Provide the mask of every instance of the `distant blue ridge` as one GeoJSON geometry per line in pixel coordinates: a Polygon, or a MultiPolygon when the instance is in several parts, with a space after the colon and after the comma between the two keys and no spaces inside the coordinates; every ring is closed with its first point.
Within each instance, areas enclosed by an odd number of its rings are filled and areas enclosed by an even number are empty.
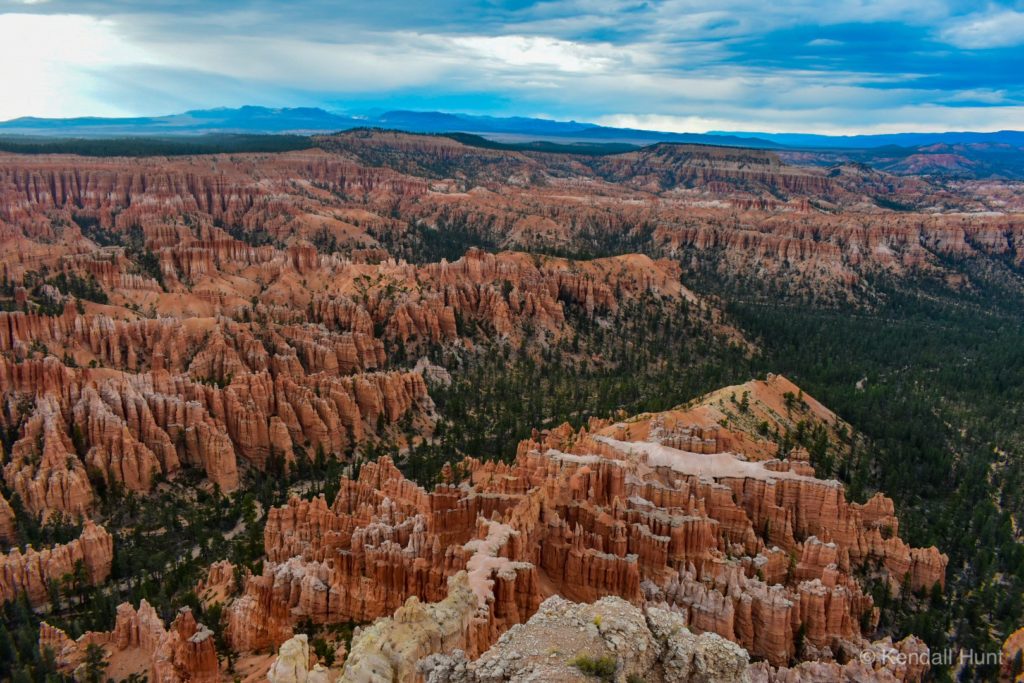
{"type": "Polygon", "coordinates": [[[1024,131],[907,133],[876,135],[832,136],[809,134],[714,131],[705,134],[664,132],[601,126],[589,123],[521,117],[499,117],[428,111],[397,110],[358,115],[333,113],[316,107],[278,108],[243,106],[195,110],[166,116],[115,118],[89,117],[65,118],[23,117],[0,123],[0,134],[90,138],[137,136],[193,135],[210,133],[327,133],[363,127],[376,127],[422,133],[473,133],[501,141],[610,142],[644,145],[660,142],[671,142],[759,148],[867,149],[888,146],[914,147],[933,144],[993,143],[1024,147],[1024,131]]]}

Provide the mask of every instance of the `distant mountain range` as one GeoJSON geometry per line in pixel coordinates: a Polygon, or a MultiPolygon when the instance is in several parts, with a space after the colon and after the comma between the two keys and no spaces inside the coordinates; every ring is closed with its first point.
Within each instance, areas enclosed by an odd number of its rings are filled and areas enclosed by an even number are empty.
{"type": "Polygon", "coordinates": [[[170,136],[212,133],[326,133],[362,127],[376,127],[424,133],[472,133],[503,142],[541,141],[646,145],[658,142],[672,142],[775,149],[790,148],[846,149],[866,149],[887,146],[913,147],[934,144],[986,143],[1024,147],[1024,132],[1004,131],[989,133],[966,132],[912,133],[881,135],[836,136],[747,132],[674,133],[600,126],[595,124],[521,117],[493,117],[441,112],[391,111],[358,115],[333,113],[319,108],[275,108],[246,106],[192,111],[166,116],[119,118],[84,117],[56,119],[24,117],[0,123],[0,135],[95,138],[133,136],[170,136]]]}
{"type": "Polygon", "coordinates": [[[903,147],[920,147],[939,144],[951,145],[968,144],[1003,144],[1015,147],[1024,147],[1024,131],[1005,130],[994,132],[969,132],[903,133],[842,136],[835,136],[812,134],[727,132],[711,131],[708,135],[746,138],[754,137],[786,147],[822,149],[871,149],[890,146],[903,147]]]}
{"type": "Polygon", "coordinates": [[[607,142],[643,145],[666,141],[752,147],[779,147],[776,143],[727,135],[682,134],[602,127],[593,124],[520,117],[505,118],[436,112],[392,111],[362,115],[338,114],[315,108],[291,108],[277,109],[255,106],[189,111],[181,114],[153,117],[112,118],[87,117],[60,119],[25,117],[0,123],[0,134],[29,136],[94,138],[103,137],[187,135],[210,133],[327,133],[363,127],[376,127],[422,133],[471,133],[502,141],[513,142],[541,140],[587,142],[607,142]]]}

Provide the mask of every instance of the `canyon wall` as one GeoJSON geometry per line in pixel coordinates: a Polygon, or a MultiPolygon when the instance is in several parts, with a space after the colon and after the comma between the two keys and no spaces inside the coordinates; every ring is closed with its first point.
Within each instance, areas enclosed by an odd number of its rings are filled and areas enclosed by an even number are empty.
{"type": "MultiPolygon", "coordinates": [[[[238,491],[250,470],[284,471],[300,463],[337,456],[358,468],[332,499],[295,497],[267,512],[262,569],[255,576],[216,564],[203,586],[212,600],[225,602],[224,638],[236,652],[283,650],[271,676],[321,681],[296,626],[362,623],[344,675],[488,680],[532,629],[561,628],[560,616],[590,623],[574,648],[636,660],[636,674],[683,680],[708,663],[700,649],[759,660],[744,673],[756,680],[888,677],[917,681],[922,670],[870,672],[856,666],[860,654],[890,647],[920,653],[920,641],[869,643],[880,614],[863,580],[880,581],[894,594],[943,589],[948,559],[936,548],[912,548],[901,539],[893,502],[880,493],[862,502],[848,501],[841,483],[818,478],[805,450],[784,451],[757,431],[760,422],[781,433],[803,419],[825,425],[834,442],[841,420],[783,377],[731,387],[665,413],[535,431],[510,462],[452,461],[442,484],[429,491],[409,482],[389,457],[366,463],[362,455],[431,441],[438,416],[429,391],[448,374],[432,362],[505,348],[533,358],[571,346],[581,329],[604,328],[622,311],[698,316],[708,336],[754,348],[725,322],[719,305],[682,285],[687,271],[743,285],[769,282],[836,299],[868,300],[873,275],[938,278],[951,287],[971,286],[957,264],[972,261],[994,269],[1024,264],[1024,225],[1019,190],[1006,184],[896,177],[853,164],[796,165],[772,152],[666,145],[605,157],[476,149],[446,138],[363,131],[318,139],[319,149],[288,153],[128,159],[3,155],[0,167],[0,426],[4,431],[0,541],[16,543],[14,508],[44,521],[59,515],[86,525],[81,539],[49,549],[13,551],[3,558],[3,597],[26,591],[35,606],[47,601],[46,586],[82,559],[97,584],[109,577],[111,536],[89,521],[114,489],[146,496],[187,468],[202,472],[206,490],[238,491]],[[692,633],[675,651],[653,624],[658,619],[692,633]],[[623,628],[648,646],[648,654],[614,650],[623,628]],[[606,629],[592,621],[603,608],[618,615],[606,629]],[[431,656],[458,649],[464,659],[431,656]],[[743,416],[728,406],[743,397],[743,416]]],[[[102,645],[123,673],[138,660],[155,680],[223,679],[209,631],[184,612],[167,628],[146,603],[120,609],[115,630],[75,640],[44,626],[40,643],[58,650],[64,671],[73,671],[90,641],[102,645]]],[[[567,653],[550,664],[550,675],[573,676],[567,653]]],[[[603,363],[584,348],[573,361],[603,363]]]]}
{"type": "Polygon", "coordinates": [[[16,600],[23,592],[31,605],[38,606],[45,604],[50,598],[49,583],[61,584],[64,577],[76,577],[76,564],[81,562],[85,574],[80,578],[90,585],[98,586],[104,583],[110,575],[113,558],[113,537],[102,527],[87,520],[79,537],[67,543],[37,550],[29,546],[23,551],[18,547],[0,556],[0,603],[16,600]]]}
{"type": "MultiPolygon", "coordinates": [[[[291,636],[290,624],[307,618],[320,625],[385,618],[351,655],[376,661],[367,651],[397,652],[389,640],[398,623],[424,635],[420,645],[409,645],[420,656],[430,647],[458,648],[474,660],[511,627],[528,621],[546,597],[557,595],[585,603],[614,595],[636,605],[660,606],[696,633],[716,633],[778,669],[795,660],[846,661],[873,646],[863,635],[877,624],[878,611],[854,574],[867,572],[890,584],[890,590],[927,590],[944,585],[947,558],[935,549],[910,548],[900,538],[891,500],[879,494],[863,504],[849,503],[839,483],[816,479],[806,459],[774,459],[765,444],[712,422],[715,396],[688,409],[613,423],[593,422],[590,430],[550,429],[521,444],[514,464],[466,460],[445,473],[453,481],[428,492],[406,480],[388,458],[364,465],[357,480],[344,480],[335,501],[295,499],[270,511],[265,531],[266,560],[262,575],[248,579],[242,596],[228,606],[229,638],[240,651],[276,647],[291,636]],[[670,444],[692,446],[700,433],[697,452],[670,444]]],[[[794,386],[782,377],[736,387],[752,393],[755,410],[767,410],[794,386]]],[[[832,418],[825,408],[807,396],[807,413],[832,418]]]]}
{"type": "Polygon", "coordinates": [[[114,629],[109,632],[87,632],[75,641],[69,638],[65,632],[44,622],[41,626],[39,642],[40,652],[50,649],[60,670],[79,677],[88,646],[95,645],[102,648],[107,665],[106,675],[119,681],[133,674],[143,674],[153,681],[164,683],[213,683],[220,680],[220,667],[212,631],[197,622],[188,608],[183,608],[167,629],[151,605],[143,599],[137,610],[127,603],[119,605],[114,629]]]}

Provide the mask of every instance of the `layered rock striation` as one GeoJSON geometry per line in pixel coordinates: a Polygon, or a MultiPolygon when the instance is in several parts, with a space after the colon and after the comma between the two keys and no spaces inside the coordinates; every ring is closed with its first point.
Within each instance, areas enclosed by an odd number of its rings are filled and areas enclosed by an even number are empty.
{"type": "Polygon", "coordinates": [[[125,602],[118,607],[115,628],[109,632],[87,632],[75,641],[69,638],[65,632],[43,622],[40,629],[39,647],[41,652],[52,651],[59,669],[66,674],[76,673],[83,664],[88,646],[92,644],[102,647],[108,664],[107,675],[117,681],[134,674],[140,674],[160,683],[213,683],[220,680],[220,665],[214,642],[213,632],[197,622],[188,608],[182,608],[168,629],[149,603],[143,599],[137,610],[125,602]]]}
{"type": "MultiPolygon", "coordinates": [[[[566,426],[521,442],[514,464],[468,460],[446,471],[453,480],[428,492],[406,480],[388,458],[364,465],[357,480],[343,480],[335,501],[291,499],[287,506],[271,509],[265,531],[266,561],[262,575],[248,579],[243,596],[227,607],[232,646],[244,650],[278,645],[291,635],[290,624],[305,619],[322,624],[389,618],[427,624],[438,621],[422,604],[461,604],[470,591],[475,598],[473,608],[426,640],[461,649],[474,659],[514,625],[526,622],[544,599],[554,594],[585,603],[614,595],[636,605],[661,606],[696,633],[716,633],[777,668],[796,660],[845,661],[872,646],[864,636],[877,623],[878,611],[854,574],[872,572],[898,592],[903,585],[921,591],[943,586],[947,558],[935,549],[910,548],[900,539],[891,501],[878,494],[864,504],[849,503],[839,482],[816,479],[806,459],[778,460],[749,435],[703,424],[712,404],[615,423],[595,422],[577,433],[566,426]]],[[[779,377],[749,385],[757,410],[767,410],[792,384],[779,377]]],[[[806,396],[807,411],[835,418],[806,396]]]]}
{"type": "Polygon", "coordinates": [[[173,159],[87,159],[64,156],[6,156],[0,164],[0,240],[12,247],[0,273],[3,280],[17,283],[43,267],[86,273],[120,297],[146,308],[166,290],[188,295],[190,307],[216,311],[243,304],[262,293],[258,284],[239,287],[238,277],[267,280],[287,273],[296,285],[316,278],[328,252],[344,252],[365,265],[368,254],[413,256],[424,244],[423,231],[454,235],[502,248],[552,247],[584,253],[637,250],[718,264],[722,277],[768,277],[781,272],[805,291],[850,291],[870,270],[950,272],[949,257],[1024,260],[1020,190],[1011,182],[940,182],[929,177],[895,176],[844,162],[824,168],[770,151],[685,145],[659,145],[629,153],[596,157],[485,150],[449,140],[387,132],[352,132],[318,139],[322,149],[267,155],[215,155],[173,159]]]}
{"type": "Polygon", "coordinates": [[[80,536],[68,543],[37,550],[29,546],[24,550],[16,548],[0,556],[0,603],[16,600],[23,592],[31,605],[43,605],[49,600],[51,583],[61,584],[64,577],[76,577],[76,565],[81,564],[85,574],[80,579],[94,586],[101,585],[110,576],[113,559],[113,537],[101,526],[86,520],[80,536]]]}
{"type": "MultiPolygon", "coordinates": [[[[203,241],[190,232],[173,231],[176,239],[164,239],[168,225],[141,228],[145,244],[156,251],[188,248],[193,257],[209,249],[209,267],[184,274],[180,262],[163,252],[163,291],[125,289],[108,277],[113,305],[97,306],[66,300],[58,313],[39,309],[0,312],[0,390],[8,407],[0,421],[19,436],[3,466],[3,477],[31,514],[44,517],[57,510],[74,518],[89,514],[99,486],[146,492],[184,466],[198,468],[224,492],[236,489],[244,465],[265,468],[270,461],[292,463],[297,457],[348,456],[365,442],[389,438],[399,442],[430,435],[435,415],[422,372],[399,368],[439,346],[470,352],[479,345],[499,341],[515,346],[554,342],[574,333],[566,312],[571,308],[588,317],[613,315],[623,303],[645,297],[674,302],[696,297],[680,285],[678,265],[637,255],[580,262],[515,253],[489,254],[474,249],[459,260],[419,266],[393,260],[366,264],[296,244],[283,252],[267,246],[265,259],[254,260],[235,238],[203,241]],[[150,313],[139,314],[146,301],[150,313]]],[[[90,266],[89,255],[61,260],[62,276],[90,266]]],[[[121,250],[105,264],[118,268],[132,265],[121,250]]]]}

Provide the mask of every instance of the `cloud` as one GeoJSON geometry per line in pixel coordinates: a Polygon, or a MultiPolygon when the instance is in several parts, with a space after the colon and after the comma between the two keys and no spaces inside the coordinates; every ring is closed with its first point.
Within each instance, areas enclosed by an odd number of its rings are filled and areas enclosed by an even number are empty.
{"type": "Polygon", "coordinates": [[[630,51],[617,48],[608,44],[586,44],[537,36],[508,35],[504,36],[475,36],[450,38],[451,46],[465,51],[468,58],[488,60],[492,66],[500,68],[507,67],[551,70],[564,73],[594,73],[605,72],[627,60],[630,51]]]}
{"type": "Polygon", "coordinates": [[[1024,107],[964,107],[952,109],[933,105],[896,107],[887,111],[888,119],[882,122],[820,123],[837,111],[831,108],[823,108],[809,116],[794,116],[787,110],[763,110],[752,116],[747,112],[738,111],[722,117],[645,115],[617,114],[599,118],[596,122],[603,125],[682,133],[716,131],[781,133],[812,133],[834,135],[877,134],[908,132],[938,132],[950,130],[969,130],[992,131],[1019,128],[1024,116],[1024,107]]]}
{"type": "Polygon", "coordinates": [[[1013,103],[1007,96],[1006,92],[1001,90],[979,89],[962,90],[951,93],[943,99],[944,102],[955,103],[964,103],[994,105],[1009,104],[1013,103]]]}
{"type": "Polygon", "coordinates": [[[1024,66],[1020,54],[974,47],[1006,45],[1024,34],[1013,27],[1023,14],[994,6],[985,13],[955,16],[955,0],[836,0],[830,3],[783,0],[766,5],[760,0],[663,0],[553,0],[518,3],[391,0],[298,0],[288,5],[247,0],[180,0],[174,4],[136,0],[51,0],[36,6],[18,5],[18,14],[0,14],[0,59],[23,66],[0,71],[0,119],[19,115],[160,114],[191,108],[246,104],[325,106],[336,108],[429,107],[504,115],[513,114],[621,122],[641,126],[791,130],[870,130],[893,125],[930,128],[1003,126],[1024,99],[1024,66]]]}
{"type": "Polygon", "coordinates": [[[1010,10],[981,14],[973,14],[953,22],[941,32],[941,38],[952,45],[965,49],[984,49],[1008,47],[1024,44],[1024,13],[1010,10]]]}
{"type": "Polygon", "coordinates": [[[80,15],[13,14],[0,14],[0,63],[7,65],[0,72],[0,92],[6,93],[0,100],[0,119],[29,114],[40,114],[52,116],[75,116],[84,112],[109,115],[122,115],[128,113],[114,103],[90,99],[84,92],[98,72],[121,65],[148,61],[145,51],[118,38],[113,22],[80,15]]]}

